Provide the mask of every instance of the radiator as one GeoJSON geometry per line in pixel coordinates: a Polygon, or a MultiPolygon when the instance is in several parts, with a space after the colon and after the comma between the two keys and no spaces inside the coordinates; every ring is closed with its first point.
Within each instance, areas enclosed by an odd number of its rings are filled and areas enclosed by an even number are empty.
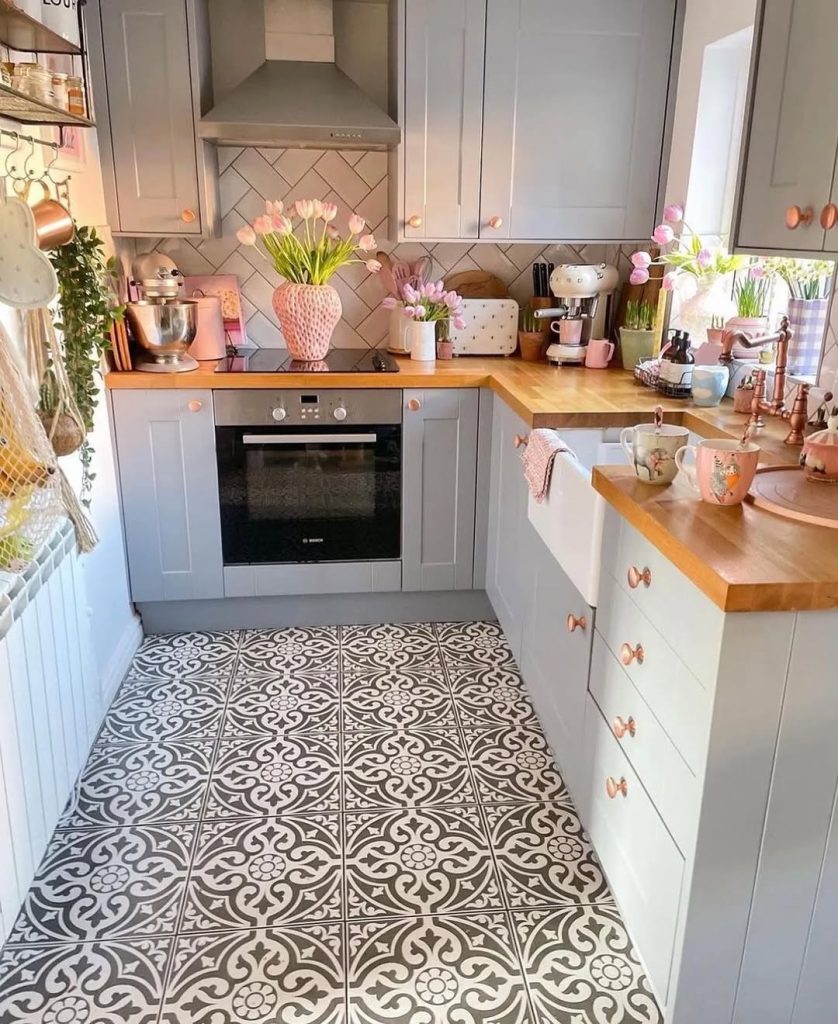
{"type": "Polygon", "coordinates": [[[0,573],[0,943],[7,936],[85,759],[101,718],[102,702],[84,595],[82,575],[70,523],[61,526],[22,575],[0,573]]]}

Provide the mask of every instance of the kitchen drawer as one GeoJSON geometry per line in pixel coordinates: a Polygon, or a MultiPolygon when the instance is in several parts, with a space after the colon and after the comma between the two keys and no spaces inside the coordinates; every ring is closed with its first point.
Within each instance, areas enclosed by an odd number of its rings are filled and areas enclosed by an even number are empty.
{"type": "Polygon", "coordinates": [[[631,681],[620,663],[606,646],[601,636],[595,633],[590,680],[590,690],[604,717],[663,819],[682,851],[688,851],[693,847],[699,806],[699,792],[695,776],[631,681]]]}
{"type": "Polygon", "coordinates": [[[624,666],[625,671],[671,740],[698,778],[702,778],[712,710],[712,697],[702,686],[669,644],[618,583],[603,576],[597,613],[596,628],[615,657],[621,661],[625,644],[636,654],[629,664],[624,666]],[[638,649],[642,647],[642,662],[638,649]]]}
{"type": "Polygon", "coordinates": [[[606,514],[602,566],[617,582],[621,588],[663,634],[702,684],[710,691],[714,689],[720,655],[725,615],[698,588],[659,551],[613,509],[609,507],[606,514]]]}
{"type": "Polygon", "coordinates": [[[584,740],[589,780],[585,825],[607,876],[628,930],[645,965],[654,991],[662,1005],[666,1004],[675,935],[680,906],[685,862],[620,746],[590,695],[587,699],[584,740]],[[611,798],[606,787],[609,778],[625,787],[611,798]]]}

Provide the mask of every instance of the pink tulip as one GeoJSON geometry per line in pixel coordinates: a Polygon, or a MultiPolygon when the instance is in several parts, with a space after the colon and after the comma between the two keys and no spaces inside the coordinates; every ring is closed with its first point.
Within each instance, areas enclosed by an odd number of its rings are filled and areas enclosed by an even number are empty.
{"type": "Polygon", "coordinates": [[[328,238],[334,241],[339,239],[340,237],[339,231],[331,224],[327,225],[326,233],[328,238]]]}
{"type": "Polygon", "coordinates": [[[297,213],[302,219],[307,220],[312,218],[314,211],[314,204],[313,200],[297,200],[295,203],[295,208],[297,213]]]}
{"type": "Polygon", "coordinates": [[[420,296],[417,290],[411,284],[405,284],[402,289],[403,296],[406,302],[413,304],[419,300],[420,296]]]}
{"type": "Polygon", "coordinates": [[[755,264],[749,268],[748,274],[750,278],[757,279],[764,279],[767,275],[765,266],[761,264],[755,264]]]}
{"type": "Polygon", "coordinates": [[[325,223],[329,223],[335,219],[338,212],[338,208],[336,204],[329,202],[324,202],[322,205],[322,209],[321,216],[325,223]]]}
{"type": "Polygon", "coordinates": [[[425,306],[420,304],[416,304],[414,308],[414,315],[416,319],[423,319],[427,314],[427,310],[425,306]]]}
{"type": "Polygon", "coordinates": [[[670,292],[674,290],[679,275],[678,275],[677,271],[670,271],[663,276],[662,285],[663,290],[670,292]]]}
{"type": "Polygon", "coordinates": [[[372,234],[364,234],[359,240],[357,244],[359,249],[366,252],[376,250],[377,246],[376,240],[372,234]]]}
{"type": "Polygon", "coordinates": [[[272,201],[267,199],[265,206],[267,215],[278,215],[283,213],[284,205],[281,200],[272,201]]]}
{"type": "Polygon", "coordinates": [[[371,273],[377,274],[382,270],[382,266],[381,262],[376,259],[371,259],[366,262],[366,266],[367,270],[371,273]]]}
{"type": "Polygon", "coordinates": [[[387,296],[382,302],[382,307],[386,309],[391,310],[396,309],[399,303],[397,299],[393,296],[387,296]]]}
{"type": "Polygon", "coordinates": [[[292,226],[290,219],[279,213],[274,213],[271,218],[272,229],[277,233],[283,235],[291,234],[292,226]]]}
{"type": "Polygon", "coordinates": [[[680,204],[670,204],[665,207],[664,212],[664,221],[669,224],[677,224],[682,222],[684,218],[684,207],[680,204]]]}
{"type": "Polygon", "coordinates": [[[410,318],[414,318],[416,306],[411,305],[405,305],[403,309],[404,315],[410,318]]]}
{"type": "Polygon", "coordinates": [[[271,233],[273,229],[272,219],[266,214],[255,219],[253,223],[253,227],[257,235],[265,235],[271,233]]]}
{"type": "Polygon", "coordinates": [[[649,271],[644,268],[635,268],[631,274],[629,280],[631,285],[644,285],[649,281],[650,277],[649,271]]]}
{"type": "Polygon", "coordinates": [[[696,255],[696,262],[699,267],[703,269],[707,269],[712,265],[714,257],[712,252],[706,248],[702,248],[696,255]]]}
{"type": "Polygon", "coordinates": [[[646,269],[651,265],[652,261],[651,255],[645,251],[637,251],[631,257],[631,262],[634,267],[640,269],[646,269]]]}
{"type": "Polygon", "coordinates": [[[237,237],[240,243],[244,245],[255,245],[257,238],[256,233],[251,225],[245,225],[237,231],[237,237]]]}
{"type": "Polygon", "coordinates": [[[454,328],[458,330],[463,330],[466,326],[466,322],[464,318],[460,316],[455,316],[452,321],[454,328]]]}
{"type": "Polygon", "coordinates": [[[667,224],[660,224],[655,229],[651,237],[652,240],[658,244],[664,246],[669,244],[673,241],[674,235],[673,229],[667,224]]]}
{"type": "Polygon", "coordinates": [[[323,202],[319,199],[315,199],[311,201],[312,203],[312,210],[313,216],[316,220],[322,216],[323,208],[323,202]]]}
{"type": "Polygon", "coordinates": [[[356,214],[353,214],[349,217],[348,224],[349,229],[352,234],[361,234],[366,226],[366,222],[363,218],[356,214]]]}

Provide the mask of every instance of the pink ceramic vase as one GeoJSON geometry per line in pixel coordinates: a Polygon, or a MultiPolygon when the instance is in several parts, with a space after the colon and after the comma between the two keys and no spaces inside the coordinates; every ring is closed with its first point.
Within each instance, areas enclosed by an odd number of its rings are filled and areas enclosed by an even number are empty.
{"type": "Polygon", "coordinates": [[[324,359],[329,350],[333,332],[342,314],[342,307],[338,292],[329,285],[315,285],[286,282],[275,289],[273,297],[273,303],[288,350],[295,361],[318,361],[324,359]]]}

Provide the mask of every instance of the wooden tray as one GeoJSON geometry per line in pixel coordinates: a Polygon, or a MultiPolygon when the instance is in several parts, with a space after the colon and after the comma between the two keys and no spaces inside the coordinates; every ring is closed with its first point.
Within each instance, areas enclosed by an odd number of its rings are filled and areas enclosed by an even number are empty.
{"type": "Polygon", "coordinates": [[[838,484],[807,480],[802,467],[763,467],[758,470],[746,500],[754,505],[786,518],[816,525],[838,529],[838,484]]]}

